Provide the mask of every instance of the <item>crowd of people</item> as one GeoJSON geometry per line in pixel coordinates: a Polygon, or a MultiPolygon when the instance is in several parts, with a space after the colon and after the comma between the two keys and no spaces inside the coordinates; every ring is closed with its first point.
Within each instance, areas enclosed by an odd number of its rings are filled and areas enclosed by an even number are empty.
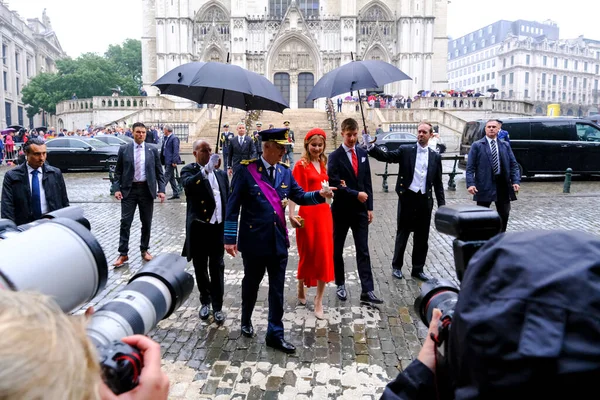
{"type": "MultiPolygon", "coordinates": [[[[348,118],[341,122],[342,144],[326,156],[327,133],[319,128],[311,129],[304,137],[301,157],[295,164],[282,162],[294,138],[287,120],[284,128],[262,130],[262,124],[257,122],[256,131],[247,136],[244,123],[236,125],[236,134],[229,132],[227,123],[221,136],[224,153],[222,169],[221,158],[205,140],[193,142],[194,161],[182,168],[181,181],[186,197],[186,235],[182,254],[193,262],[201,303],[199,317],[206,322],[212,313],[215,324],[223,324],[226,317],[223,309],[225,252],[235,258],[240,252],[243,262],[241,334],[250,338],[255,336],[251,318],[265,271],[269,275],[267,346],[289,354],[295,352],[295,346],[286,340],[283,323],[285,274],[291,242],[287,223],[295,230],[299,257],[297,272],[297,296],[299,305],[308,306],[307,288],[317,287],[312,309],[316,318],[327,319],[323,303],[326,285],[334,280],[338,299],[343,302],[350,297],[343,251],[348,231],[352,229],[360,287],[360,302],[375,305],[385,302],[376,295],[368,241],[369,226],[374,222],[374,201],[369,158],[399,164],[397,230],[391,273],[395,279],[404,279],[402,269],[409,236],[414,233],[411,276],[421,281],[431,280],[425,269],[434,194],[439,208],[445,204],[440,155],[428,146],[434,135],[432,124],[419,123],[417,143],[384,153],[375,147],[369,134],[364,133],[359,141],[359,126],[356,120],[348,118]]],[[[115,198],[121,202],[121,220],[119,256],[113,265],[117,268],[128,262],[129,233],[135,209],[139,208],[142,223],[141,258],[147,261],[152,259],[149,248],[154,199],[165,200],[166,177],[162,165],[177,165],[177,158],[167,158],[165,148],[176,144],[171,139],[172,128],[166,127],[161,151],[147,140],[149,130],[141,122],[131,126],[133,142],[120,147],[115,174],[115,198]]],[[[467,188],[479,205],[488,207],[495,201],[503,222],[502,231],[506,230],[511,201],[516,200],[520,182],[518,167],[508,142],[498,138],[502,121],[489,120],[485,128],[486,136],[472,146],[467,165],[467,188]]],[[[64,186],[62,174],[45,163],[46,149],[42,138],[29,139],[25,149],[27,162],[18,172],[15,168],[5,175],[2,197],[2,216],[25,224],[56,207],[68,205],[66,190],[56,190],[47,185],[45,175],[53,175],[57,186],[64,186]],[[19,202],[14,193],[18,187],[22,198],[19,202]],[[64,204],[54,203],[61,196],[64,204]]],[[[435,311],[427,340],[415,363],[385,390],[384,398],[419,398],[418,393],[431,393],[436,363],[434,342],[441,314],[435,311]]],[[[127,338],[150,349],[155,345],[138,338],[127,338]]],[[[598,362],[586,368],[598,372],[598,362]]],[[[510,242],[506,248],[513,250],[518,243],[510,242]]]]}

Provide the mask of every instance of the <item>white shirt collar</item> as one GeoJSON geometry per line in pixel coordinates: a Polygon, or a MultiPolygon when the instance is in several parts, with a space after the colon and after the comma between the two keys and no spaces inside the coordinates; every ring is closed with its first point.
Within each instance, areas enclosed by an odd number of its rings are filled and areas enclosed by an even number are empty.
{"type": "Polygon", "coordinates": [[[141,146],[144,151],[145,149],[145,142],[142,142],[142,143],[138,145],[138,143],[134,142],[133,141],[134,145],[134,148],[137,148],[137,146],[141,146]]]}
{"type": "Polygon", "coordinates": [[[343,143],[342,142],[342,147],[343,147],[346,153],[350,151],[350,150],[354,150],[356,153],[355,146],[351,148],[347,146],[343,143]]]}
{"type": "Polygon", "coordinates": [[[498,137],[497,137],[493,139],[489,138],[487,135],[485,137],[488,143],[489,144],[490,144],[492,140],[495,140],[497,144],[498,140],[498,137]]]}
{"type": "Polygon", "coordinates": [[[429,151],[428,150],[428,147],[426,146],[427,147],[423,147],[419,144],[417,144],[417,148],[418,152],[419,150],[425,152],[429,151]]]}
{"type": "MultiPolygon", "coordinates": [[[[33,168],[27,163],[28,174],[31,174],[34,169],[35,168],[33,168]]],[[[41,175],[43,172],[43,171],[42,167],[40,167],[36,169],[41,175]]]]}

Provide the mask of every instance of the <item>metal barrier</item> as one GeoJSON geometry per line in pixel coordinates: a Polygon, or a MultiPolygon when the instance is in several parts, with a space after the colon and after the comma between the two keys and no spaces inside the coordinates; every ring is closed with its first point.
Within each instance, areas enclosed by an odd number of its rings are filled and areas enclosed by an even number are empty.
{"type": "MultiPolygon", "coordinates": [[[[442,161],[447,160],[453,160],[454,162],[453,168],[451,172],[443,172],[444,175],[449,175],[449,178],[447,190],[450,191],[456,191],[456,186],[455,179],[456,175],[464,174],[462,172],[457,172],[457,168],[458,162],[464,160],[464,155],[460,155],[448,156],[442,155],[442,161]]],[[[387,178],[390,176],[397,176],[397,173],[388,173],[388,163],[386,163],[385,168],[383,173],[376,173],[375,175],[383,177],[382,182],[382,190],[387,193],[389,191],[388,188],[387,178]]]]}
{"type": "Polygon", "coordinates": [[[9,162],[13,164],[17,164],[19,156],[23,143],[14,143],[14,145],[12,151],[7,151],[6,146],[2,152],[2,161],[8,164],[9,162]]]}
{"type": "Polygon", "coordinates": [[[392,132],[407,132],[412,133],[416,135],[417,133],[418,127],[418,123],[390,123],[389,126],[389,131],[392,132]]]}

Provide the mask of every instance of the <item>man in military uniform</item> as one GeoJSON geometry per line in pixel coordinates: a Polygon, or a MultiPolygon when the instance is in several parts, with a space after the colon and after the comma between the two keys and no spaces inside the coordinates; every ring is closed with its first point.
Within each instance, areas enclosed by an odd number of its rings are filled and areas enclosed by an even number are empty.
{"type": "Polygon", "coordinates": [[[289,128],[290,122],[286,120],[285,122],[284,120],[284,126],[289,130],[288,139],[288,143],[286,143],[286,149],[284,157],[283,162],[288,164],[291,169],[293,169],[294,163],[293,155],[293,151],[295,140],[294,131],[290,129],[289,128]]]}
{"type": "Polygon", "coordinates": [[[256,151],[257,155],[257,158],[260,158],[262,155],[262,141],[260,137],[260,133],[262,129],[262,124],[259,120],[257,123],[256,121],[256,129],[253,133],[253,138],[256,151]]]}
{"type": "Polygon", "coordinates": [[[285,340],[282,319],[283,314],[285,271],[287,266],[289,241],[285,216],[285,208],[289,199],[301,206],[314,205],[324,203],[326,198],[332,198],[334,193],[330,190],[304,192],[294,179],[290,170],[286,165],[280,162],[285,152],[285,144],[288,143],[288,129],[273,129],[260,132],[263,148],[263,154],[261,158],[242,163],[233,177],[224,228],[224,243],[226,252],[235,258],[239,247],[243,259],[244,275],[242,283],[242,300],[241,331],[244,336],[252,337],[254,333],[251,317],[256,302],[258,290],[266,269],[269,276],[269,303],[268,326],[266,337],[267,346],[292,354],[296,348],[285,340]],[[242,208],[240,221],[238,240],[238,217],[242,208]]]}
{"type": "Polygon", "coordinates": [[[224,166],[224,170],[227,170],[228,154],[229,153],[230,139],[234,137],[234,133],[229,131],[229,124],[225,123],[223,126],[223,131],[221,134],[221,142],[223,158],[224,166]]]}

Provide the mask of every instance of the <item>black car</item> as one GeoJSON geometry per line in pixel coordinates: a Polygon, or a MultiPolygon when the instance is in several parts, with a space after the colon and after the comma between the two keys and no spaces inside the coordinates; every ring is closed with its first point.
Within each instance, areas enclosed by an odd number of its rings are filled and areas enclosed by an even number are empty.
{"type": "Polygon", "coordinates": [[[76,170],[78,169],[113,170],[117,160],[119,145],[109,145],[101,141],[92,138],[78,137],[60,137],[46,141],[47,153],[47,160],[49,164],[64,171],[72,169],[76,170]]]}
{"type": "MultiPolygon", "coordinates": [[[[567,168],[571,168],[573,173],[587,175],[600,173],[600,126],[588,119],[561,117],[526,117],[522,118],[508,118],[503,120],[502,129],[506,130],[509,134],[511,148],[519,165],[522,176],[533,176],[537,174],[564,174],[567,168]]],[[[468,155],[472,143],[484,137],[486,120],[469,121],[465,126],[462,137],[460,151],[460,155],[468,155]]],[[[458,163],[461,168],[466,169],[466,161],[458,163]]]]}
{"type": "Polygon", "coordinates": [[[99,140],[109,145],[112,145],[119,146],[127,144],[134,141],[133,140],[133,139],[127,136],[123,135],[117,135],[119,136],[111,135],[97,135],[93,138],[99,140]]]}
{"type": "Polygon", "coordinates": [[[375,136],[376,137],[375,145],[384,152],[391,151],[398,149],[402,145],[413,144],[417,144],[417,136],[411,133],[405,132],[385,132],[375,136]]]}

